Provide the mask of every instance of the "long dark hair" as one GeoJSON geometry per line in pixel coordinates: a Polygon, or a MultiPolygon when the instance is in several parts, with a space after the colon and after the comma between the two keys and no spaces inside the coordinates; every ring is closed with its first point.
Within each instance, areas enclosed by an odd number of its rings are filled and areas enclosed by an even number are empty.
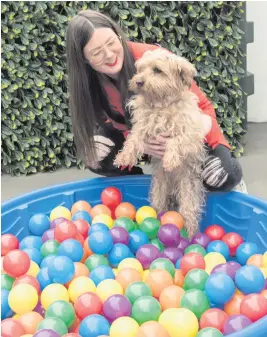
{"type": "Polygon", "coordinates": [[[93,137],[97,127],[104,124],[105,116],[108,116],[120,123],[130,126],[130,118],[129,113],[126,108],[124,116],[116,113],[110,105],[106,94],[104,90],[104,82],[108,80],[108,77],[94,70],[86,60],[83,51],[85,46],[91,38],[95,29],[102,27],[110,28],[120,37],[124,52],[124,63],[116,85],[121,95],[123,109],[131,94],[128,90],[128,83],[135,72],[134,58],[127,45],[127,40],[123,32],[119,26],[109,18],[101,13],[89,10],[85,10],[78,13],[69,23],[67,31],[67,57],[69,88],[69,105],[72,117],[73,131],[78,156],[87,164],[93,164],[96,160],[93,137]]]}

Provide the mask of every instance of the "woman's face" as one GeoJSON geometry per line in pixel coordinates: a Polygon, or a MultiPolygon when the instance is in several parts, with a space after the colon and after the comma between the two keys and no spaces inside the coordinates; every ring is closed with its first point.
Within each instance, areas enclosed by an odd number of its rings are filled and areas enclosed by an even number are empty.
{"type": "Polygon", "coordinates": [[[91,66],[97,71],[105,74],[111,77],[116,78],[122,68],[124,59],[124,54],[123,47],[119,38],[112,29],[108,28],[97,28],[94,32],[90,40],[84,48],[84,54],[85,58],[89,61],[91,66]]]}

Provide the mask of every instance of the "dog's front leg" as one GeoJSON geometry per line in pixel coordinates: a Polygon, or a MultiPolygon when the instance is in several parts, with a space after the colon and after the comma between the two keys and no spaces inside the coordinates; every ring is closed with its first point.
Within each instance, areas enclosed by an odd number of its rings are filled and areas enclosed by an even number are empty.
{"type": "Polygon", "coordinates": [[[158,212],[163,211],[167,211],[168,209],[170,195],[169,197],[169,181],[168,176],[170,175],[166,172],[164,170],[161,162],[158,162],[155,166],[155,172],[153,176],[150,193],[150,199],[152,207],[158,212]]]}
{"type": "Polygon", "coordinates": [[[164,155],[162,161],[163,167],[165,171],[172,171],[180,166],[182,158],[181,157],[181,153],[179,150],[180,146],[181,146],[179,137],[176,137],[169,139],[166,144],[166,147],[164,155]]]}

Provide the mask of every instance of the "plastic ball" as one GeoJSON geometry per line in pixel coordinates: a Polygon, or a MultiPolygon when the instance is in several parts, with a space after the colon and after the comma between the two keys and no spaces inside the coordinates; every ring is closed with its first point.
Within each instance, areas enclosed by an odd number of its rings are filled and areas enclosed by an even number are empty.
{"type": "Polygon", "coordinates": [[[9,252],[4,256],[3,263],[3,267],[5,271],[9,276],[14,277],[18,277],[25,274],[29,269],[30,267],[30,261],[29,257],[26,253],[21,250],[16,249],[9,252]]]}
{"type": "Polygon", "coordinates": [[[196,289],[204,291],[206,282],[209,277],[208,273],[205,271],[201,269],[193,269],[187,273],[184,279],[184,288],[185,290],[196,289]]]}
{"type": "Polygon", "coordinates": [[[111,267],[109,266],[104,265],[100,265],[92,270],[90,274],[90,278],[94,283],[96,286],[102,281],[106,279],[115,279],[115,276],[113,271],[111,267]]]}
{"type": "Polygon", "coordinates": [[[210,307],[209,299],[203,291],[196,289],[190,289],[185,292],[181,299],[180,306],[181,308],[185,308],[193,312],[196,316],[199,319],[205,311],[209,309],[210,307]]]}
{"type": "Polygon", "coordinates": [[[89,229],[90,229],[90,226],[88,222],[82,219],[78,219],[74,221],[73,222],[73,223],[76,227],[78,231],[83,237],[85,239],[87,238],[89,229]]]}
{"type": "Polygon", "coordinates": [[[8,302],[8,299],[10,291],[9,291],[5,289],[1,289],[1,319],[5,319],[9,317],[12,312],[8,302]]]}
{"type": "Polygon", "coordinates": [[[194,269],[201,269],[205,270],[205,266],[206,266],[204,258],[200,254],[192,252],[193,253],[189,253],[183,256],[180,263],[180,268],[184,276],[191,270],[194,269]]]}
{"type": "Polygon", "coordinates": [[[259,294],[251,294],[246,296],[245,296],[241,303],[240,308],[240,313],[245,316],[249,318],[252,322],[254,322],[260,319],[265,316],[267,316],[267,300],[263,295],[259,294]]]}
{"type": "Polygon", "coordinates": [[[35,333],[32,337],[60,337],[60,336],[55,330],[47,329],[43,329],[35,333]]]}
{"type": "Polygon", "coordinates": [[[78,211],[72,215],[72,219],[70,220],[73,222],[77,220],[82,220],[86,221],[89,225],[92,221],[92,218],[90,214],[87,211],[81,210],[79,211],[78,211]]]}
{"type": "Polygon", "coordinates": [[[62,217],[68,220],[71,220],[71,212],[66,207],[62,206],[58,206],[52,210],[50,214],[50,220],[51,222],[56,219],[62,217]]]}
{"type": "Polygon", "coordinates": [[[164,246],[160,241],[158,238],[154,238],[156,239],[151,239],[150,242],[151,244],[158,248],[161,253],[164,249],[164,246]]]}
{"type": "Polygon", "coordinates": [[[166,330],[167,329],[164,329],[162,325],[161,326],[158,322],[152,321],[148,322],[147,322],[141,325],[137,333],[136,337],[148,337],[152,336],[161,337],[169,337],[169,335],[166,330]]]}
{"type": "Polygon", "coordinates": [[[29,223],[29,229],[30,231],[33,235],[42,236],[44,232],[50,228],[50,221],[48,216],[42,213],[38,213],[40,214],[36,214],[31,217],[29,223]]]}
{"type": "Polygon", "coordinates": [[[179,245],[180,237],[180,232],[178,228],[175,225],[171,224],[166,224],[163,226],[161,226],[158,232],[158,237],[162,244],[168,247],[177,247],[178,243],[179,245]]]}
{"type": "Polygon", "coordinates": [[[205,263],[205,269],[208,274],[209,274],[212,272],[213,268],[220,264],[226,263],[226,261],[225,257],[221,254],[216,252],[212,252],[205,255],[204,259],[205,263]]]}
{"type": "Polygon", "coordinates": [[[72,205],[71,212],[72,215],[76,213],[78,211],[85,211],[89,213],[90,214],[92,208],[90,204],[86,201],[82,200],[80,200],[76,202],[72,205]]]}
{"type": "Polygon", "coordinates": [[[135,228],[135,224],[130,218],[124,217],[120,217],[115,220],[114,223],[113,227],[121,227],[125,229],[128,233],[132,232],[135,228]]]}
{"type": "Polygon", "coordinates": [[[175,275],[175,267],[173,263],[168,259],[164,258],[158,258],[151,263],[150,268],[151,272],[153,270],[165,270],[170,273],[170,274],[173,278],[175,275]]]}
{"type": "Polygon", "coordinates": [[[148,206],[144,206],[140,208],[139,208],[136,213],[136,220],[139,225],[147,218],[156,218],[157,220],[157,214],[155,210],[152,207],[148,206]]]}
{"type": "Polygon", "coordinates": [[[246,265],[250,265],[260,268],[264,266],[263,263],[263,255],[259,254],[255,254],[248,258],[246,265]]]}
{"type": "Polygon", "coordinates": [[[180,231],[180,233],[181,237],[186,238],[188,239],[188,235],[186,229],[183,227],[180,231]]]}
{"type": "Polygon", "coordinates": [[[70,300],[74,303],[80,295],[90,292],[96,292],[96,287],[93,281],[89,278],[85,276],[81,276],[72,280],[68,288],[68,292],[70,300]]]}
{"type": "Polygon", "coordinates": [[[11,290],[9,294],[8,301],[9,307],[10,305],[11,310],[18,314],[23,314],[33,310],[36,306],[38,302],[38,294],[35,288],[32,286],[28,284],[19,284],[14,287],[11,290]]]}
{"type": "Polygon", "coordinates": [[[123,288],[124,291],[128,286],[129,285],[134,282],[142,281],[142,277],[140,273],[135,269],[131,268],[125,268],[121,270],[120,270],[116,276],[116,279],[123,288]]]}
{"type": "Polygon", "coordinates": [[[230,250],[226,243],[222,242],[224,241],[216,240],[214,240],[208,244],[207,249],[207,253],[210,253],[215,252],[219,253],[224,256],[225,259],[228,260],[230,255],[230,250]]]}
{"type": "Polygon", "coordinates": [[[227,263],[223,263],[216,266],[212,269],[211,274],[218,273],[224,273],[231,277],[233,280],[235,279],[236,271],[231,265],[227,263]]]}
{"type": "Polygon", "coordinates": [[[27,249],[23,249],[24,252],[29,256],[30,260],[34,261],[38,265],[40,265],[42,261],[43,258],[39,250],[35,248],[31,248],[27,249]]]}
{"type": "Polygon", "coordinates": [[[132,253],[136,254],[137,250],[141,247],[146,244],[148,244],[149,240],[146,234],[140,230],[133,230],[129,235],[129,247],[132,252],[132,253]]]}
{"type": "Polygon", "coordinates": [[[110,230],[111,236],[112,234],[113,243],[115,244],[119,243],[123,244],[128,245],[129,241],[129,235],[125,228],[121,227],[114,227],[110,230]]]}
{"type": "Polygon", "coordinates": [[[26,334],[34,334],[36,330],[38,325],[43,319],[43,318],[39,313],[35,312],[29,312],[24,314],[23,314],[18,318],[18,322],[22,325],[26,334]]]}
{"type": "Polygon", "coordinates": [[[73,278],[75,271],[74,263],[73,262],[69,257],[65,256],[56,256],[48,267],[48,274],[50,279],[55,283],[65,284],[73,278]]]}
{"type": "Polygon", "coordinates": [[[128,246],[124,245],[126,244],[116,243],[118,244],[114,244],[113,248],[110,251],[107,256],[111,266],[116,267],[124,260],[132,256],[132,254],[128,246]]]}
{"type": "Polygon", "coordinates": [[[201,329],[208,328],[214,328],[220,331],[221,332],[223,332],[223,329],[228,316],[223,310],[216,308],[211,308],[204,312],[200,319],[200,323],[199,321],[200,327],[201,329]]]}
{"type": "Polygon", "coordinates": [[[92,292],[87,292],[83,294],[82,294],[75,300],[74,305],[75,311],[77,315],[81,320],[90,315],[95,314],[101,314],[102,310],[102,303],[98,295],[92,292]]]}
{"type": "Polygon", "coordinates": [[[83,255],[83,248],[81,244],[76,240],[72,239],[69,239],[62,242],[59,247],[57,253],[59,255],[65,256],[72,260],[74,262],[79,262],[81,259],[83,255]]]}
{"type": "Polygon", "coordinates": [[[193,236],[191,240],[191,244],[197,244],[201,246],[202,246],[205,250],[210,242],[210,238],[207,234],[199,232],[197,233],[193,236]]]}
{"type": "Polygon", "coordinates": [[[108,266],[109,264],[107,258],[105,256],[96,254],[93,254],[86,259],[85,264],[88,269],[90,272],[95,268],[101,265],[105,265],[108,266]]]}
{"type": "Polygon", "coordinates": [[[38,301],[38,302],[35,308],[34,307],[34,312],[35,312],[39,313],[43,318],[45,315],[45,311],[43,307],[42,306],[40,301],[38,301]]]}
{"type": "Polygon", "coordinates": [[[102,316],[97,314],[93,314],[93,315],[88,316],[84,319],[82,321],[79,328],[79,334],[83,337],[97,337],[101,335],[109,335],[110,325],[106,319],[102,316]]]}
{"type": "Polygon", "coordinates": [[[177,212],[173,211],[169,211],[165,213],[164,214],[161,218],[161,223],[162,225],[171,224],[175,225],[180,230],[183,228],[184,224],[184,220],[181,214],[177,212]]]}
{"type": "Polygon", "coordinates": [[[36,277],[40,269],[36,262],[31,261],[30,263],[30,267],[26,274],[26,275],[30,275],[31,276],[36,277]]]}
{"type": "Polygon", "coordinates": [[[97,223],[102,223],[106,225],[109,229],[111,229],[113,225],[113,220],[110,215],[105,214],[102,214],[95,216],[92,221],[92,225],[96,224],[97,223]]]}
{"type": "Polygon", "coordinates": [[[118,269],[119,271],[126,268],[131,268],[136,269],[142,276],[143,272],[143,268],[140,262],[134,258],[127,258],[120,262],[119,266],[118,264],[118,269]]]}
{"type": "Polygon", "coordinates": [[[201,329],[198,333],[196,337],[223,337],[223,334],[218,330],[214,328],[203,328],[205,329],[201,329]]]}
{"type": "Polygon", "coordinates": [[[235,282],[237,287],[242,293],[247,294],[254,293],[258,293],[262,290],[263,290],[265,282],[265,279],[260,269],[254,266],[247,265],[242,267],[236,272],[235,278],[235,282]]]}
{"type": "Polygon", "coordinates": [[[173,278],[169,272],[165,270],[161,269],[154,269],[156,270],[151,270],[146,279],[147,284],[150,288],[154,297],[159,298],[163,290],[167,287],[173,285],[173,278]]]}
{"type": "Polygon", "coordinates": [[[175,285],[181,287],[184,285],[184,276],[181,270],[177,269],[175,270],[174,283],[175,285]]]}
{"type": "Polygon", "coordinates": [[[175,265],[177,261],[178,260],[182,258],[183,254],[180,250],[179,248],[173,247],[166,247],[162,253],[161,255],[163,259],[164,258],[165,258],[169,260],[175,265]]]}
{"type": "Polygon", "coordinates": [[[134,282],[129,285],[128,286],[125,291],[125,296],[128,298],[132,305],[133,305],[138,298],[146,296],[152,296],[152,291],[148,285],[146,283],[142,282],[134,282]]]}
{"type": "Polygon", "coordinates": [[[50,329],[56,332],[61,336],[69,332],[64,322],[60,319],[56,317],[49,317],[47,318],[46,318],[40,322],[37,328],[37,331],[39,331],[43,329],[50,329]]]}
{"type": "Polygon", "coordinates": [[[8,319],[4,319],[1,323],[1,336],[4,337],[20,337],[24,334],[25,334],[24,328],[22,326],[18,321],[11,318],[6,318],[8,319]]]}
{"type": "Polygon", "coordinates": [[[95,231],[91,234],[90,234],[88,243],[89,243],[90,248],[94,254],[106,254],[112,249],[113,245],[113,239],[111,234],[110,231],[95,231]]]}
{"type": "Polygon", "coordinates": [[[222,238],[225,234],[225,232],[222,226],[221,226],[214,224],[215,225],[211,225],[206,228],[204,233],[209,237],[211,241],[219,240],[223,239],[222,238]]]}
{"type": "Polygon", "coordinates": [[[9,252],[13,250],[15,250],[19,248],[19,242],[17,238],[14,235],[10,234],[3,234],[5,235],[1,235],[1,256],[4,256],[9,252]]]}
{"type": "Polygon", "coordinates": [[[132,313],[131,317],[140,325],[146,322],[151,321],[158,321],[159,317],[162,312],[160,304],[156,299],[150,296],[146,296],[138,299],[137,299],[133,305],[132,309],[132,313]]]}
{"type": "Polygon", "coordinates": [[[67,221],[62,222],[56,226],[54,230],[54,234],[55,240],[56,240],[60,243],[68,239],[74,239],[78,233],[78,231],[75,225],[70,221],[66,220],[67,221]]]}
{"type": "Polygon", "coordinates": [[[159,323],[164,327],[169,334],[170,337],[175,337],[179,336],[188,337],[195,337],[198,331],[198,321],[194,313],[184,308],[171,308],[164,311],[161,315],[159,319],[159,323]]]}
{"type": "Polygon", "coordinates": [[[37,293],[40,294],[41,289],[38,281],[34,276],[30,275],[23,275],[16,279],[14,283],[13,282],[13,287],[14,287],[20,284],[28,284],[32,286],[36,289],[37,293]]]}
{"type": "Polygon", "coordinates": [[[132,219],[130,220],[135,220],[136,211],[135,207],[131,204],[127,202],[123,202],[118,205],[115,210],[115,217],[117,218],[122,217],[126,217],[132,219]]]}
{"type": "Polygon", "coordinates": [[[225,302],[224,310],[229,316],[234,315],[239,315],[240,313],[240,307],[241,303],[245,296],[246,295],[241,294],[237,294],[235,293],[231,299],[231,300],[226,303],[225,302]]]}
{"type": "Polygon", "coordinates": [[[111,216],[111,210],[105,205],[100,204],[95,206],[91,209],[91,214],[92,218],[96,217],[98,215],[106,214],[110,216],[111,216]]]}
{"type": "Polygon", "coordinates": [[[75,316],[75,312],[73,307],[69,302],[60,300],[53,303],[48,307],[46,312],[45,314],[45,318],[54,317],[61,319],[67,327],[67,329],[71,327],[74,321],[75,316]]]}
{"type": "Polygon", "coordinates": [[[59,243],[55,240],[47,240],[42,246],[40,250],[42,256],[45,257],[49,256],[50,255],[57,255],[58,247],[59,247],[59,243]]]}
{"type": "Polygon", "coordinates": [[[96,289],[96,293],[99,297],[103,303],[107,300],[110,296],[118,294],[122,295],[123,293],[123,289],[121,285],[120,285],[118,281],[110,279],[108,279],[99,283],[96,289]]]}
{"type": "Polygon", "coordinates": [[[224,235],[221,240],[226,243],[230,250],[230,254],[231,256],[235,256],[236,255],[236,251],[240,244],[242,244],[244,241],[242,237],[237,233],[233,232],[231,232],[224,235]]]}
{"type": "Polygon", "coordinates": [[[258,253],[258,247],[255,243],[251,242],[245,242],[241,244],[240,245],[236,251],[236,256],[237,260],[241,265],[245,265],[246,264],[248,259],[253,255],[258,253]]]}
{"type": "Polygon", "coordinates": [[[235,285],[233,280],[228,275],[221,273],[216,273],[212,275],[210,275],[210,276],[206,282],[205,286],[205,290],[206,294],[211,302],[217,304],[224,304],[230,300],[233,296],[235,292],[235,285]]]}
{"type": "Polygon", "coordinates": [[[115,295],[111,296],[104,302],[103,307],[103,314],[106,319],[111,323],[117,319],[117,318],[122,317],[131,316],[132,310],[132,306],[129,300],[125,296],[116,294],[118,295],[115,295]]]}
{"type": "Polygon", "coordinates": [[[152,217],[151,218],[147,218],[141,223],[139,227],[142,232],[146,233],[149,239],[154,239],[158,236],[158,232],[161,224],[159,220],[152,217]]]}
{"type": "Polygon", "coordinates": [[[136,337],[139,327],[138,323],[132,318],[128,317],[120,317],[113,322],[110,328],[110,331],[109,336],[112,337],[126,337],[124,336],[131,337],[136,337]]]}
{"type": "Polygon", "coordinates": [[[21,241],[19,246],[21,250],[26,249],[32,248],[36,248],[36,249],[40,250],[41,246],[42,246],[43,242],[40,236],[31,235],[26,237],[21,241]]]}
{"type": "Polygon", "coordinates": [[[52,281],[49,277],[48,272],[48,267],[43,267],[45,268],[41,268],[36,278],[39,283],[40,287],[41,291],[42,290],[46,287],[52,283],[52,281]]]}
{"type": "Polygon", "coordinates": [[[189,254],[187,253],[193,252],[197,253],[203,256],[203,258],[206,254],[206,251],[201,245],[197,244],[193,244],[189,245],[184,251],[184,254],[189,254]]]}
{"type": "Polygon", "coordinates": [[[136,258],[142,265],[144,269],[148,269],[153,261],[156,259],[158,259],[160,257],[160,253],[159,249],[155,246],[151,244],[146,244],[141,247],[138,250],[136,254],[136,258]]]}
{"type": "Polygon", "coordinates": [[[6,274],[1,274],[1,289],[4,289],[9,291],[10,290],[11,290],[13,284],[15,280],[15,279],[6,274]]]}
{"type": "Polygon", "coordinates": [[[168,309],[171,308],[179,308],[181,299],[185,292],[183,288],[180,287],[175,285],[173,285],[166,287],[161,293],[159,299],[160,304],[163,311],[168,309]]]}
{"type": "Polygon", "coordinates": [[[63,285],[59,284],[50,284],[42,291],[41,296],[41,302],[42,306],[45,310],[53,303],[60,300],[69,301],[69,296],[68,291],[63,285]]]}
{"type": "Polygon", "coordinates": [[[267,250],[263,255],[263,265],[266,269],[267,267],[267,250]]]}
{"type": "Polygon", "coordinates": [[[52,221],[51,220],[50,227],[52,229],[53,229],[59,224],[62,222],[65,222],[67,219],[63,217],[58,217],[60,218],[57,218],[52,221]]]}
{"type": "Polygon", "coordinates": [[[263,295],[267,300],[267,289],[265,289],[259,294],[263,295]]]}
{"type": "Polygon", "coordinates": [[[248,317],[247,317],[243,315],[236,315],[229,317],[226,321],[224,327],[224,335],[228,335],[235,332],[242,330],[246,327],[253,323],[252,322],[248,317]]]}

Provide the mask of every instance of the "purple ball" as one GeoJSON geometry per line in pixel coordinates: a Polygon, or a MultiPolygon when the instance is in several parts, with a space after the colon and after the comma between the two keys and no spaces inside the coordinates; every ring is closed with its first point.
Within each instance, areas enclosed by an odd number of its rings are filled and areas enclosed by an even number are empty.
{"type": "Polygon", "coordinates": [[[202,246],[202,247],[206,249],[210,241],[210,240],[209,236],[204,233],[199,232],[197,233],[193,236],[193,237],[191,241],[191,244],[198,244],[202,246]]]}
{"type": "Polygon", "coordinates": [[[267,279],[265,279],[265,282],[264,289],[267,289],[267,279]]]}
{"type": "Polygon", "coordinates": [[[60,337],[60,335],[56,332],[54,330],[48,329],[43,329],[39,331],[34,334],[33,337],[60,337]]]}
{"type": "Polygon", "coordinates": [[[125,296],[121,295],[115,295],[111,296],[104,302],[103,307],[103,313],[105,318],[111,323],[117,319],[118,318],[124,316],[129,316],[131,315],[132,307],[130,301],[125,296]]]}
{"type": "Polygon", "coordinates": [[[178,228],[175,225],[171,224],[166,224],[162,226],[161,226],[158,232],[158,237],[162,244],[166,246],[167,247],[177,247],[180,241],[180,232],[178,228]]]}
{"type": "Polygon", "coordinates": [[[161,254],[160,253],[159,249],[155,246],[151,244],[145,244],[139,248],[136,254],[136,258],[142,265],[144,269],[148,269],[149,268],[151,263],[156,259],[160,257],[161,254]]]}
{"type": "Polygon", "coordinates": [[[224,328],[224,335],[228,335],[235,332],[242,330],[246,327],[253,323],[252,322],[248,317],[247,317],[243,315],[233,315],[229,317],[228,318],[225,323],[224,328]]]}
{"type": "Polygon", "coordinates": [[[51,228],[47,230],[47,232],[46,230],[42,236],[42,241],[45,242],[49,240],[54,240],[54,229],[51,228]]]}
{"type": "Polygon", "coordinates": [[[228,275],[229,276],[234,280],[236,272],[236,271],[232,266],[227,263],[223,263],[216,266],[212,269],[211,274],[219,273],[223,273],[228,275]]]}
{"type": "Polygon", "coordinates": [[[40,301],[39,300],[35,308],[34,307],[34,311],[38,313],[43,317],[45,316],[45,311],[43,307],[42,306],[40,301]]]}
{"type": "Polygon", "coordinates": [[[161,217],[166,213],[166,211],[162,211],[158,213],[157,217],[159,221],[161,221],[161,217]]]}
{"type": "Polygon", "coordinates": [[[182,251],[178,248],[174,247],[169,247],[165,248],[162,254],[162,257],[168,259],[175,265],[178,259],[180,259],[183,255],[182,251]]]}
{"type": "Polygon", "coordinates": [[[181,237],[180,240],[180,241],[177,247],[178,248],[179,248],[183,253],[185,249],[190,245],[190,241],[186,238],[181,237]]]}
{"type": "Polygon", "coordinates": [[[235,271],[239,270],[241,267],[241,266],[238,262],[234,261],[231,261],[227,262],[231,267],[235,269],[235,271]]]}
{"type": "Polygon", "coordinates": [[[114,227],[110,230],[113,240],[114,244],[121,243],[127,245],[128,245],[129,241],[129,235],[125,228],[121,227],[114,227]]]}
{"type": "Polygon", "coordinates": [[[61,218],[58,218],[54,220],[50,223],[50,228],[52,229],[56,227],[57,225],[67,220],[67,219],[63,217],[59,217],[61,218]]]}

